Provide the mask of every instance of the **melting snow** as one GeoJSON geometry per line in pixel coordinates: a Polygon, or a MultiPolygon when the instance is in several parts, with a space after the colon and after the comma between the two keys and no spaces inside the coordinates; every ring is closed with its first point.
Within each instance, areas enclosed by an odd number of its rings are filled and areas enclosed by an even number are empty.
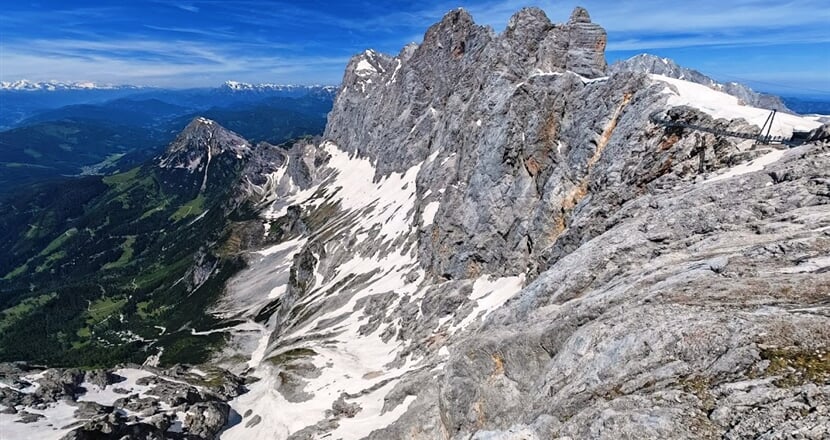
{"type": "Polygon", "coordinates": [[[77,399],[79,401],[85,401],[96,402],[103,405],[110,406],[114,405],[115,401],[135,393],[142,394],[149,390],[151,386],[136,385],[137,379],[156,375],[145,370],[133,369],[119,369],[114,373],[127,379],[125,381],[109,385],[103,388],[93,384],[87,383],[81,384],[88,391],[77,399]],[[129,393],[118,393],[114,391],[117,388],[124,389],[129,393]]]}
{"type": "MultiPolygon", "coordinates": [[[[397,368],[388,367],[403,347],[396,339],[385,343],[379,335],[398,322],[383,325],[370,335],[361,335],[360,327],[366,322],[357,304],[362,299],[372,295],[393,292],[400,298],[408,294],[415,298],[425,292],[417,292],[417,283],[424,275],[412,253],[392,248],[384,255],[358,255],[338,265],[334,274],[326,279],[316,270],[314,288],[296,305],[308,309],[326,304],[331,308],[290,329],[283,339],[288,340],[296,336],[327,335],[325,343],[313,340],[293,346],[283,346],[279,349],[308,348],[317,354],[308,359],[321,371],[319,377],[309,379],[303,391],[314,395],[309,400],[299,403],[288,402],[278,391],[278,370],[266,360],[275,353],[268,343],[271,334],[264,330],[249,363],[262,380],[250,386],[251,391],[230,403],[238,413],[243,414],[249,409],[263,418],[256,426],[245,428],[246,419],[224,433],[222,439],[261,439],[284,438],[289,434],[325,419],[325,413],[342,393],[360,394],[386,380],[384,386],[348,402],[358,402],[362,409],[355,418],[339,420],[340,425],[333,438],[359,438],[378,428],[394,422],[408,407],[415,397],[411,396],[392,410],[382,414],[384,397],[398,381],[397,377],[417,367],[412,359],[397,368]],[[349,277],[362,274],[373,276],[365,287],[354,293],[343,303],[330,304],[330,291],[342,288],[342,282],[349,277]],[[324,324],[329,320],[343,315],[347,317],[336,324],[324,324]],[[413,272],[419,276],[414,280],[410,277],[413,272]]],[[[390,243],[414,233],[416,226],[415,218],[416,180],[420,164],[403,173],[394,173],[375,182],[375,168],[368,159],[353,157],[333,144],[327,143],[322,146],[330,156],[329,167],[335,172],[325,186],[345,215],[334,218],[325,228],[343,227],[341,218],[351,213],[361,213],[347,229],[355,238],[368,236],[364,231],[378,230],[377,239],[390,243]]],[[[289,246],[278,245],[259,254],[283,253],[289,246]]],[[[272,289],[268,296],[279,296],[285,292],[280,286],[272,289]]]]}
{"type": "Polygon", "coordinates": [[[416,400],[415,396],[407,396],[402,403],[386,413],[382,413],[384,402],[383,397],[392,390],[394,383],[390,383],[371,393],[354,400],[363,408],[355,417],[341,420],[337,429],[332,432],[331,438],[335,439],[339,438],[346,439],[359,439],[365,437],[373,431],[390,425],[403,415],[412,403],[416,400]]]}
{"type": "MultiPolygon", "coordinates": [[[[65,401],[61,401],[50,405],[43,409],[25,408],[26,412],[40,414],[45,417],[32,423],[18,423],[19,415],[0,413],[0,439],[5,440],[35,438],[39,440],[57,440],[61,438],[74,428],[75,423],[82,420],[74,416],[77,406],[65,401]]],[[[85,382],[80,385],[88,391],[76,399],[80,402],[96,402],[102,405],[112,406],[116,400],[137,393],[141,398],[152,386],[137,385],[136,381],[141,378],[156,375],[147,371],[131,368],[122,368],[113,372],[127,380],[103,387],[85,382]],[[127,390],[125,394],[114,392],[117,388],[127,390]]],[[[36,380],[43,376],[43,372],[36,375],[24,376],[25,380],[36,380]]],[[[34,392],[37,387],[28,387],[21,392],[34,392]]]]}
{"type": "MultiPolygon", "coordinates": [[[[349,439],[362,437],[397,420],[417,398],[408,395],[399,406],[383,413],[384,399],[406,373],[425,366],[411,356],[399,360],[399,354],[409,342],[387,337],[396,333],[401,319],[385,322],[368,335],[360,330],[367,322],[366,299],[373,295],[393,294],[388,310],[394,310],[403,297],[415,303],[426,295],[427,288],[419,285],[425,277],[411,246],[420,224],[431,224],[439,207],[438,200],[426,204],[419,219],[415,217],[416,179],[422,163],[402,173],[394,173],[375,181],[375,168],[368,159],[353,156],[331,143],[322,146],[330,157],[328,165],[334,172],[322,185],[331,202],[337,202],[343,214],[332,217],[319,233],[335,232],[346,236],[339,239],[334,249],[326,248],[330,255],[338,251],[337,246],[351,246],[375,239],[375,255],[345,249],[350,258],[344,261],[326,259],[323,266],[337,262],[335,267],[315,268],[313,288],[296,302],[297,309],[318,311],[285,329],[274,345],[269,344],[271,333],[263,326],[248,364],[261,380],[250,385],[250,391],[232,401],[231,406],[240,414],[259,415],[262,419],[256,426],[246,427],[247,417],[221,435],[223,439],[279,439],[326,419],[326,412],[343,393],[356,397],[346,399],[347,403],[358,403],[362,409],[355,417],[338,419],[338,428],[323,437],[349,439]],[[280,391],[279,367],[268,360],[279,353],[298,348],[313,350],[315,354],[306,358],[319,370],[319,376],[307,378],[303,391],[309,395],[307,401],[289,402],[280,391]],[[356,290],[346,287],[350,278],[356,276],[368,277],[356,290]],[[377,241],[393,246],[377,246],[377,241]]],[[[522,288],[524,276],[502,278],[481,277],[474,282],[471,300],[475,301],[475,309],[452,330],[463,328],[478,318],[484,318],[522,288]]],[[[258,253],[266,259],[293,252],[305,243],[276,245],[258,253]]],[[[285,294],[285,285],[279,284],[256,293],[271,300],[285,294]]],[[[285,256],[286,265],[278,265],[276,270],[288,273],[291,259],[285,256]]],[[[435,151],[424,163],[438,159],[435,151]]],[[[252,306],[247,313],[255,313],[258,309],[252,306]]],[[[445,357],[448,353],[445,347],[440,353],[445,357]]],[[[452,317],[446,317],[439,329],[452,317]]],[[[314,195],[318,187],[308,190],[314,195]]],[[[305,202],[295,198],[295,203],[305,202]]]]}
{"type": "Polygon", "coordinates": [[[62,400],[42,410],[27,408],[28,412],[42,415],[45,417],[32,423],[25,424],[16,422],[21,416],[0,413],[0,439],[5,440],[27,439],[48,440],[58,440],[68,433],[72,429],[66,428],[78,420],[74,416],[75,408],[62,400]]]}

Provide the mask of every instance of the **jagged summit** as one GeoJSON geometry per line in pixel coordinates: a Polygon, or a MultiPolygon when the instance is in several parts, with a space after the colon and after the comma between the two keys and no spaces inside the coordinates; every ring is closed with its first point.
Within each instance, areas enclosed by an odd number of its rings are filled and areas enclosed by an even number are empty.
{"type": "Polygon", "coordinates": [[[585,21],[586,14],[577,10],[573,15],[578,18],[574,23],[553,24],[540,8],[524,8],[512,16],[504,32],[496,34],[491,28],[475,24],[471,15],[464,9],[454,9],[427,30],[420,45],[406,47],[395,57],[369,50],[355,56],[349,62],[325,133],[326,137],[347,148],[351,146],[375,159],[381,156],[389,159],[378,162],[381,175],[393,170],[399,171],[425,155],[429,146],[418,141],[408,145],[392,144],[374,135],[379,131],[366,125],[377,118],[385,119],[379,126],[404,124],[414,137],[428,126],[425,122],[438,117],[452,102],[469,100],[488,89],[508,85],[516,86],[535,75],[570,74],[586,79],[603,78],[606,74],[605,46],[607,38],[605,30],[599,25],[585,21]],[[356,142],[340,142],[347,138],[356,142]]]}
{"type": "Polygon", "coordinates": [[[586,9],[582,7],[576,7],[573,11],[568,22],[572,24],[577,23],[591,23],[590,15],[586,9]]]}
{"type": "Polygon", "coordinates": [[[164,154],[158,160],[159,166],[163,168],[185,168],[192,172],[199,171],[208,166],[213,158],[228,154],[240,160],[251,151],[251,147],[247,140],[235,133],[226,129],[212,120],[201,117],[195,117],[168,147],[164,154]]]}
{"type": "MultiPolygon", "coordinates": [[[[406,62],[419,52],[422,58],[432,58],[433,68],[438,68],[442,60],[450,59],[469,64],[485,62],[528,71],[535,69],[543,71],[571,71],[590,78],[603,76],[606,72],[605,50],[607,38],[605,30],[600,26],[591,22],[588,12],[583,8],[575,8],[568,23],[553,24],[542,9],[535,7],[527,7],[516,12],[509,20],[505,32],[497,35],[490,27],[477,25],[472,15],[463,8],[454,9],[445,14],[441,20],[430,27],[425,33],[422,45],[406,46],[396,58],[370,50],[355,56],[349,64],[342,87],[355,87],[365,93],[373,81],[366,81],[366,73],[387,73],[386,64],[393,65],[391,71],[397,74],[400,67],[394,65],[406,62]],[[375,67],[370,72],[369,65],[375,67]]],[[[394,75],[388,81],[395,81],[394,75]]]]}

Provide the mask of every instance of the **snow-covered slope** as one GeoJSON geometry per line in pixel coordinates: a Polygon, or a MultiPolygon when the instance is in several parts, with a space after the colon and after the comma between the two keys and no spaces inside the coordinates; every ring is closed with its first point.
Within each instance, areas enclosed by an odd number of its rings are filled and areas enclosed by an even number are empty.
{"type": "Polygon", "coordinates": [[[774,109],[782,112],[793,113],[787,107],[780,97],[756,92],[744,84],[733,82],[721,83],[705,75],[699,71],[680,66],[674,60],[645,53],[615,63],[609,67],[609,73],[634,72],[659,75],[700,84],[726,93],[736,97],[744,104],[770,110],[774,109]]]}
{"type": "Polygon", "coordinates": [[[327,219],[311,237],[292,240],[262,251],[255,264],[237,277],[241,284],[231,284],[230,292],[218,309],[225,311],[232,304],[249,304],[247,310],[235,310],[232,318],[253,320],[263,309],[276,302],[293,303],[300,316],[292,319],[274,314],[262,329],[255,344],[248,340],[247,347],[256,347],[246,365],[260,381],[250,386],[250,391],[230,403],[239,414],[248,414],[242,422],[224,433],[222,439],[273,439],[275,433],[290,434],[318,424],[336,426],[331,432],[332,438],[362,438],[374,430],[392,424],[416,398],[411,395],[392,405],[383,400],[399,383],[402,375],[416,371],[437,371],[443,367],[438,345],[425,352],[417,348],[420,341],[397,338],[406,331],[417,331],[437,340],[460,331],[499,307],[522,287],[524,276],[501,278],[484,275],[451,288],[467,291],[469,310],[439,321],[436,326],[424,317],[398,315],[398,308],[420,309],[427,294],[441,288],[428,279],[417,258],[416,238],[420,227],[426,227],[416,209],[416,178],[423,164],[375,181],[376,170],[368,160],[350,155],[331,142],[320,146],[329,160],[326,180],[290,198],[290,203],[321,210],[326,206],[339,206],[341,212],[327,219]],[[338,237],[310,255],[317,263],[310,268],[308,287],[300,293],[290,283],[292,265],[283,263],[297,258],[307,243],[328,235],[338,237]],[[385,311],[374,304],[381,299],[386,303],[385,311]],[[276,282],[252,288],[255,280],[261,283],[276,282]],[[259,300],[252,303],[250,297],[258,292],[259,300]],[[258,424],[245,423],[259,416],[258,424]]]}
{"type": "MultiPolygon", "coordinates": [[[[692,82],[660,75],[650,75],[653,80],[666,84],[666,93],[668,97],[668,105],[677,106],[687,105],[699,109],[715,118],[735,119],[742,118],[748,122],[762,128],[770,114],[769,110],[744,105],[736,97],[700,84],[692,82]]],[[[794,131],[810,131],[822,125],[821,123],[812,118],[784,113],[777,113],[770,134],[772,136],[790,137],[794,131]]]]}

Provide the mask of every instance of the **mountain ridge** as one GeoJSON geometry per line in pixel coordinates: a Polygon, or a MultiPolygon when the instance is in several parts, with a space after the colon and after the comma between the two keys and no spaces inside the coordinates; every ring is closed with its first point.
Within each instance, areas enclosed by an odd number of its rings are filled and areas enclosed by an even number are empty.
{"type": "Polygon", "coordinates": [[[78,90],[123,90],[128,89],[139,90],[148,88],[144,86],[126,85],[100,84],[87,81],[72,81],[68,82],[60,81],[31,81],[24,79],[14,81],[0,81],[0,91],[55,91],[78,90]]]}
{"type": "Polygon", "coordinates": [[[663,75],[673,78],[685,80],[711,87],[741,99],[746,105],[785,112],[792,113],[780,96],[756,92],[744,84],[736,82],[721,83],[696,70],[680,66],[674,61],[668,58],[663,58],[647,53],[643,53],[632,57],[626,60],[621,60],[610,66],[610,72],[631,71],[663,75]]]}
{"type": "MultiPolygon", "coordinates": [[[[125,84],[105,84],[88,81],[32,81],[24,79],[13,81],[0,81],[0,91],[37,91],[100,90],[135,90],[162,89],[162,87],[125,84]]],[[[239,92],[244,91],[311,91],[319,89],[326,90],[333,92],[336,86],[320,84],[310,84],[250,83],[228,80],[218,86],[200,88],[213,88],[239,92]]]]}

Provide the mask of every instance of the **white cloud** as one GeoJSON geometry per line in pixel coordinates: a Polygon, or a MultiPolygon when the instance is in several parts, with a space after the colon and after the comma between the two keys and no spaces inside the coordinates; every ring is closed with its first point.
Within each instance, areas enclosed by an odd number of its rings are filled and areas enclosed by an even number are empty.
{"type": "Polygon", "coordinates": [[[338,82],[348,58],[310,55],[280,56],[264,56],[248,55],[237,47],[216,47],[212,44],[182,41],[129,40],[93,41],[65,39],[61,40],[34,40],[24,47],[6,45],[3,49],[3,67],[0,71],[0,80],[13,80],[23,78],[37,81],[48,80],[90,80],[109,83],[126,83],[157,86],[204,86],[215,85],[225,80],[316,83],[338,82]]]}
{"type": "MultiPolygon", "coordinates": [[[[502,31],[511,15],[527,4],[525,0],[466,1],[428,0],[408,8],[357,6],[373,13],[361,14],[359,10],[346,17],[311,3],[289,3],[254,0],[215,2],[196,0],[156,1],[162,10],[185,17],[198,12],[198,23],[184,18],[179,26],[166,22],[135,23],[122,29],[105,29],[95,24],[128,14],[117,7],[30,12],[0,15],[0,27],[23,29],[39,22],[39,29],[55,29],[48,37],[26,38],[27,33],[0,38],[0,79],[87,79],[104,82],[134,82],[152,85],[214,83],[229,79],[283,82],[338,82],[349,55],[370,47],[395,53],[406,43],[420,40],[427,27],[440,19],[447,11],[459,6],[467,7],[477,22],[502,31]]],[[[823,0],[758,1],[744,0],[721,1],[705,0],[691,2],[579,0],[591,12],[593,20],[609,30],[609,51],[643,51],[697,47],[739,48],[752,46],[830,43],[830,10],[823,0]]],[[[555,23],[565,21],[577,3],[540,0],[535,3],[544,9],[555,23]]]]}

